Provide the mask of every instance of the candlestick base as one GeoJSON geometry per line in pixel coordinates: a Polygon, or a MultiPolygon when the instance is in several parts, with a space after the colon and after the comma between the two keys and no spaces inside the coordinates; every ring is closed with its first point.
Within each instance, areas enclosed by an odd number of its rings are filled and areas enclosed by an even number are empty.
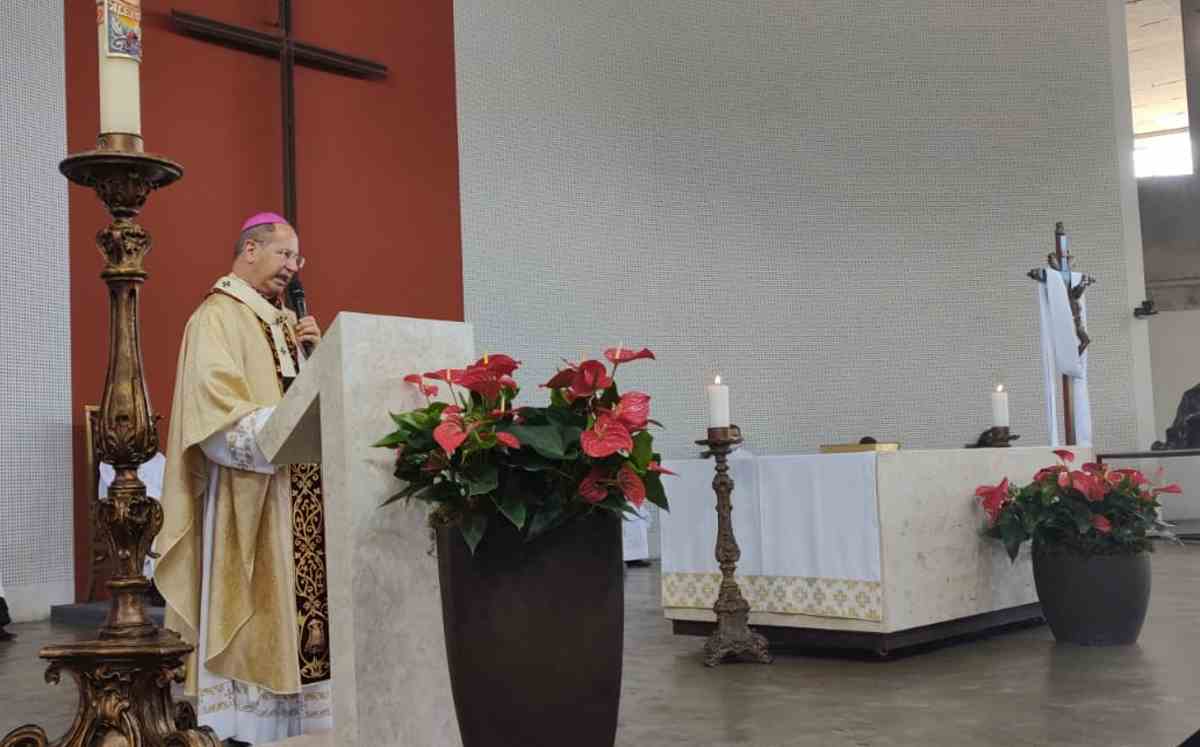
{"type": "Polygon", "coordinates": [[[1021,437],[1015,434],[1011,434],[1008,427],[994,426],[982,432],[975,444],[967,444],[964,448],[1005,448],[1010,446],[1012,441],[1021,437]]]}

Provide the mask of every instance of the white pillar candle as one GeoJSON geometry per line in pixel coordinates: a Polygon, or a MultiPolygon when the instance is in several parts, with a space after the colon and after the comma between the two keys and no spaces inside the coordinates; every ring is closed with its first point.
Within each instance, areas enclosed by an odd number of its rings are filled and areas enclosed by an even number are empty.
{"type": "Polygon", "coordinates": [[[97,14],[99,57],[100,115],[100,133],[141,134],[139,76],[142,51],[141,0],[97,0],[97,14]]]}
{"type": "Polygon", "coordinates": [[[1010,427],[1009,415],[1008,394],[1003,385],[997,385],[995,389],[991,394],[993,422],[993,427],[1010,427]]]}
{"type": "Polygon", "coordinates": [[[713,384],[707,385],[707,390],[709,409],[709,428],[725,428],[730,426],[729,387],[721,383],[719,374],[715,379],[713,384]]]}

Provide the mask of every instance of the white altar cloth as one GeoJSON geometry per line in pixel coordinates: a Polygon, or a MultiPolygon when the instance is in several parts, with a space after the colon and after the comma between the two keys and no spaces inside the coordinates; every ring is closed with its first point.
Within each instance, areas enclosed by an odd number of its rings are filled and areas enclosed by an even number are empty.
{"type": "MultiPolygon", "coordinates": [[[[806,614],[869,620],[881,620],[879,522],[875,495],[876,457],[874,453],[751,457],[735,451],[730,460],[733,489],[733,522],[741,553],[737,577],[753,609],[786,614],[806,614]]],[[[671,511],[662,518],[662,562],[664,606],[711,609],[721,576],[714,554],[717,521],[713,488],[714,465],[712,460],[691,459],[665,462],[679,477],[664,479],[671,511]]]]}
{"type": "MultiPolygon", "coordinates": [[[[985,518],[973,493],[978,485],[998,483],[1005,475],[1018,484],[1029,481],[1036,470],[1057,462],[1050,447],[1033,447],[757,457],[735,453],[730,458],[733,493],[733,528],[742,553],[736,578],[751,607],[751,624],[889,633],[1030,604],[1037,600],[1027,551],[1012,565],[998,542],[979,536],[985,518]]],[[[667,619],[710,622],[721,578],[714,554],[716,523],[713,460],[683,459],[664,463],[680,476],[663,480],[672,510],[661,513],[663,606],[667,619]]],[[[1076,449],[1077,463],[1092,459],[1091,449],[1076,449]]]]}

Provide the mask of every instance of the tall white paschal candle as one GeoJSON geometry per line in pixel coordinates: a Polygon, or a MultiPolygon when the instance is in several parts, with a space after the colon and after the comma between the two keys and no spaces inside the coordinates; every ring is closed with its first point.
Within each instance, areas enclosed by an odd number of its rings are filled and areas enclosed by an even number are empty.
{"type": "Polygon", "coordinates": [[[116,133],[141,134],[139,77],[142,52],[141,0],[97,0],[97,16],[99,55],[100,133],[116,133]]]}
{"type": "Polygon", "coordinates": [[[993,426],[1008,428],[1010,423],[1009,416],[1008,394],[1003,385],[997,385],[995,389],[991,394],[993,421],[993,426]]]}
{"type": "Polygon", "coordinates": [[[721,383],[719,374],[715,379],[713,384],[707,385],[707,390],[709,409],[709,428],[726,428],[730,426],[729,387],[721,383]]]}

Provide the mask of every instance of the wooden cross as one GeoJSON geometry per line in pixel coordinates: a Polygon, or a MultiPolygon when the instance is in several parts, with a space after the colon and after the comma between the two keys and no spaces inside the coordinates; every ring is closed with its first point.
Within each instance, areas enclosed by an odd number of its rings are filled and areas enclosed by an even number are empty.
{"type": "Polygon", "coordinates": [[[388,68],[382,64],[297,41],[292,36],[292,0],[279,0],[278,21],[279,34],[268,34],[175,10],[171,14],[175,24],[184,34],[232,48],[279,59],[281,63],[281,79],[283,154],[284,217],[294,226],[298,227],[296,188],[296,173],[294,68],[297,64],[359,79],[381,79],[387,76],[388,68]]]}

